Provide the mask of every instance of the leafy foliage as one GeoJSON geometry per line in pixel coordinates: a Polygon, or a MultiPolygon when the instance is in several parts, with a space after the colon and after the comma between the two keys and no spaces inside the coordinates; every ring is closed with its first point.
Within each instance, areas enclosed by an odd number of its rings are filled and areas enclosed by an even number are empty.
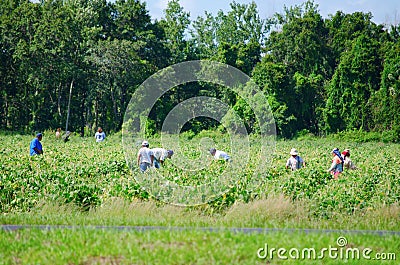
{"type": "MultiPolygon", "coordinates": [[[[371,13],[344,14],[341,10],[326,18],[322,17],[315,2],[309,0],[300,5],[285,8],[283,12],[267,18],[260,17],[255,3],[241,4],[232,1],[227,12],[220,11],[215,15],[206,13],[192,21],[178,0],[169,1],[161,21],[152,20],[145,2],[138,0],[107,1],[103,0],[46,0],[35,3],[28,1],[5,0],[0,3],[0,129],[25,132],[30,132],[61,127],[81,134],[92,133],[100,125],[108,132],[121,130],[123,116],[131,95],[141,83],[154,73],[171,64],[193,59],[214,60],[234,66],[253,78],[267,97],[276,121],[278,134],[289,139],[304,129],[317,136],[347,130],[358,130],[378,132],[390,131],[388,138],[399,141],[400,133],[398,79],[399,25],[385,26],[374,24],[371,13]]],[[[172,108],[190,97],[207,96],[218,98],[237,110],[242,119],[249,119],[246,126],[250,132],[257,129],[242,99],[224,87],[211,84],[183,84],[161,99],[156,111],[150,113],[155,134],[161,128],[162,122],[172,108]]],[[[187,123],[185,130],[198,131],[217,128],[219,123],[200,120],[187,123]]]]}
{"type": "MultiPolygon", "coordinates": [[[[336,182],[326,170],[330,164],[330,150],[339,143],[335,140],[310,138],[302,141],[279,141],[270,166],[266,164],[257,157],[252,157],[249,163],[238,163],[239,167],[231,177],[237,180],[223,194],[206,203],[214,211],[224,210],[237,202],[247,203],[265,197],[283,195],[293,201],[301,201],[308,207],[309,215],[318,218],[329,218],[336,215],[349,214],[359,211],[368,211],[383,205],[399,204],[400,185],[398,179],[399,166],[395,154],[400,152],[398,144],[341,142],[339,147],[352,149],[352,160],[356,163],[358,170],[344,172],[336,182]],[[285,165],[289,150],[295,145],[308,166],[294,172],[285,169],[285,165]],[[250,181],[254,172],[259,172],[256,177],[260,183],[256,186],[251,185],[250,181]],[[255,171],[255,166],[261,163],[261,171],[255,171]]],[[[83,210],[101,206],[113,198],[118,197],[128,201],[137,200],[153,200],[158,197],[154,194],[150,194],[138,184],[127,166],[120,144],[120,135],[109,136],[104,143],[97,143],[91,138],[80,138],[75,135],[67,144],[55,139],[48,131],[43,137],[44,155],[30,157],[26,149],[30,140],[30,136],[12,135],[1,136],[2,142],[0,172],[0,208],[3,213],[28,211],[43,201],[52,201],[62,204],[74,203],[83,210]]],[[[230,153],[230,140],[223,134],[216,132],[203,132],[196,136],[187,132],[180,135],[180,140],[186,143],[180,151],[175,153],[171,160],[167,160],[159,171],[168,181],[183,185],[200,185],[212,181],[226,170],[228,166],[224,161],[213,161],[208,167],[193,171],[187,171],[174,164],[189,165],[200,158],[207,160],[209,154],[198,148],[199,141],[205,137],[211,137],[220,149],[228,151],[234,160],[242,161],[241,153],[230,153]]],[[[158,139],[148,139],[153,146],[157,146],[158,139]]]]}

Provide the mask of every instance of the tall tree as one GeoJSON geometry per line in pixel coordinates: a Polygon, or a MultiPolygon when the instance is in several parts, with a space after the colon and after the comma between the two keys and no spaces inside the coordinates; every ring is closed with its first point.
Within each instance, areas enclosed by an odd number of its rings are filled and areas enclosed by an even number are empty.
{"type": "Polygon", "coordinates": [[[226,43],[235,44],[253,42],[263,44],[264,39],[269,29],[269,25],[265,19],[261,19],[258,13],[257,6],[253,0],[250,4],[240,4],[233,1],[230,5],[230,10],[225,14],[222,10],[218,12],[217,16],[215,17],[216,33],[216,43],[226,43]]]}
{"type": "Polygon", "coordinates": [[[379,39],[383,31],[383,25],[376,25],[372,20],[372,14],[370,13],[355,12],[351,14],[345,14],[341,11],[337,11],[333,16],[326,20],[326,26],[329,30],[329,37],[328,44],[332,51],[333,67],[336,68],[340,60],[342,52],[350,50],[355,39],[362,35],[368,36],[370,38],[377,40],[379,39]]]}
{"type": "Polygon", "coordinates": [[[209,12],[205,12],[204,16],[199,16],[196,20],[192,22],[192,29],[190,29],[190,36],[191,34],[190,45],[194,48],[194,52],[197,56],[196,60],[197,59],[210,58],[215,54],[217,49],[216,36],[216,31],[217,25],[214,17],[209,12]]]}
{"type": "Polygon", "coordinates": [[[380,75],[382,68],[379,53],[379,42],[364,35],[361,35],[352,42],[352,49],[348,52],[343,52],[337,69],[329,86],[326,104],[325,118],[328,131],[334,132],[346,129],[361,129],[368,130],[372,129],[371,124],[371,103],[370,99],[372,94],[379,89],[380,75]]]}
{"type": "Polygon", "coordinates": [[[6,115],[6,123],[10,129],[17,130],[32,129],[36,129],[35,122],[37,120],[38,108],[38,101],[44,101],[43,96],[39,94],[43,89],[37,86],[37,80],[35,74],[39,68],[40,56],[35,52],[35,48],[32,44],[34,40],[35,32],[37,26],[40,22],[41,12],[39,6],[28,1],[5,1],[1,7],[5,9],[2,13],[2,20],[1,24],[3,41],[2,44],[2,53],[8,68],[4,69],[8,75],[5,79],[3,94],[4,104],[6,108],[4,111],[6,115]],[[16,8],[11,10],[11,6],[16,8]]]}
{"type": "Polygon", "coordinates": [[[283,103],[287,108],[287,120],[280,130],[285,130],[285,135],[293,136],[295,132],[303,129],[307,129],[314,133],[319,133],[322,116],[320,109],[324,107],[324,92],[323,79],[330,78],[332,70],[329,63],[331,54],[327,45],[328,35],[328,31],[318,10],[318,6],[312,1],[308,1],[301,5],[289,8],[285,8],[284,14],[275,14],[275,29],[271,34],[267,41],[265,50],[269,57],[265,62],[271,66],[270,61],[278,66],[282,64],[285,68],[286,80],[288,80],[284,88],[270,87],[272,93],[278,101],[283,103]]]}
{"type": "Polygon", "coordinates": [[[295,119],[294,115],[289,113],[287,103],[294,101],[295,94],[290,92],[289,88],[290,80],[288,75],[286,66],[282,63],[274,63],[271,56],[266,55],[260,63],[256,65],[252,73],[252,78],[259,87],[264,91],[268,98],[268,102],[271,108],[272,113],[273,113],[277,128],[277,133],[285,137],[290,137],[295,128],[292,127],[295,119]]]}
{"type": "Polygon", "coordinates": [[[106,41],[99,41],[97,45],[93,47],[89,50],[90,54],[86,59],[88,63],[92,66],[94,71],[92,74],[94,78],[89,83],[89,102],[93,103],[94,113],[94,128],[100,125],[111,130],[117,130],[121,128],[123,116],[131,95],[136,87],[148,77],[152,70],[152,66],[138,56],[139,47],[135,48],[135,44],[127,40],[108,40],[106,41]]]}
{"type": "Polygon", "coordinates": [[[164,18],[160,21],[160,25],[164,28],[167,40],[167,46],[171,52],[170,63],[172,64],[184,61],[188,59],[191,56],[188,52],[188,44],[185,38],[186,33],[190,24],[190,13],[185,11],[183,7],[180,5],[179,0],[172,0],[168,2],[167,7],[164,12],[164,18]]]}
{"type": "Polygon", "coordinates": [[[400,141],[400,119],[399,115],[400,111],[400,44],[399,40],[400,32],[399,27],[392,26],[390,34],[393,38],[384,44],[384,49],[385,51],[383,69],[381,76],[381,82],[379,91],[372,95],[371,103],[372,101],[373,121],[374,129],[379,131],[388,130],[393,130],[395,140],[400,141]]]}

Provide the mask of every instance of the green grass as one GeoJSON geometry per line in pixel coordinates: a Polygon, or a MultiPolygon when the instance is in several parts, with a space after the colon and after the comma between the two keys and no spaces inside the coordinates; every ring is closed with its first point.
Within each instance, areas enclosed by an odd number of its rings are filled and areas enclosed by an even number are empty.
{"type": "MultiPolygon", "coordinates": [[[[74,229],[63,229],[43,230],[29,229],[10,232],[0,231],[0,256],[2,264],[267,264],[284,264],[288,262],[294,264],[322,264],[342,264],[346,259],[331,259],[326,252],[323,259],[300,259],[280,260],[276,252],[267,259],[262,259],[257,256],[257,251],[267,244],[269,248],[284,248],[288,250],[295,248],[301,250],[305,248],[314,248],[318,254],[321,248],[338,247],[336,241],[339,236],[346,236],[348,243],[347,247],[356,248],[361,251],[367,247],[372,249],[371,258],[377,253],[393,253],[400,248],[399,238],[394,236],[353,235],[328,234],[281,233],[254,234],[237,233],[229,231],[211,232],[197,230],[171,231],[173,230],[139,232],[135,231],[101,230],[87,228],[83,229],[78,228],[74,229]]],[[[351,257],[346,264],[397,264],[396,261],[375,261],[362,259],[358,260],[351,257]]]]}

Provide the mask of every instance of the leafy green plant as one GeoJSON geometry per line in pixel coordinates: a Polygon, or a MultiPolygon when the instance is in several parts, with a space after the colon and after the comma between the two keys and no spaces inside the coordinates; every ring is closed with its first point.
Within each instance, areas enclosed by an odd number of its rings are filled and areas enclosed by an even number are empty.
{"type": "MultiPolygon", "coordinates": [[[[216,132],[203,132],[198,135],[187,137],[188,131],[179,138],[185,143],[177,154],[167,161],[159,171],[169,181],[184,186],[193,186],[205,184],[215,180],[226,171],[228,166],[235,165],[232,175],[232,181],[223,193],[205,202],[209,208],[222,213],[237,203],[249,203],[273,195],[283,195],[294,203],[303,202],[307,204],[310,216],[326,219],[345,214],[351,215],[356,212],[377,208],[383,205],[393,205],[400,202],[400,184],[398,180],[399,165],[394,154],[400,153],[400,146],[396,144],[369,142],[363,143],[336,141],[336,137],[332,138],[315,138],[298,141],[278,141],[269,165],[257,156],[251,156],[249,163],[228,164],[223,161],[212,161],[208,152],[203,158],[208,159],[206,167],[193,171],[175,166],[175,162],[192,164],[197,159],[202,159],[202,153],[208,151],[197,148],[199,141],[205,137],[213,139],[215,144],[222,149],[228,151],[234,160],[241,161],[240,153],[230,153],[230,142],[226,135],[216,132]],[[336,146],[342,149],[350,147],[353,159],[359,170],[345,171],[336,182],[326,170],[331,163],[330,150],[336,146]],[[305,168],[292,172],[284,167],[291,147],[296,147],[307,164],[305,168]],[[259,185],[250,185],[250,181],[258,180],[259,185]]],[[[113,198],[120,198],[127,201],[164,199],[156,194],[152,194],[138,183],[127,165],[120,144],[121,135],[117,134],[108,137],[104,143],[98,144],[91,138],[74,137],[70,142],[64,143],[48,136],[43,139],[44,155],[30,157],[25,149],[32,137],[20,135],[5,135],[1,138],[3,142],[0,159],[0,209],[3,213],[28,212],[41,201],[53,201],[66,204],[73,203],[84,211],[101,206],[113,198]]],[[[258,138],[250,136],[254,144],[250,148],[257,148],[258,138]]],[[[160,139],[150,138],[154,146],[158,145],[160,139]]],[[[247,142],[243,139],[237,142],[243,145],[247,142]]],[[[162,196],[171,196],[170,192],[162,196]]]]}

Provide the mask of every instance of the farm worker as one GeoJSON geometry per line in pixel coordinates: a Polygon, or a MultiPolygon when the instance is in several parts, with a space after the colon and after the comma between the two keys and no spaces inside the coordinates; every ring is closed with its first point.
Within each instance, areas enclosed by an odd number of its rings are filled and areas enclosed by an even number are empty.
{"type": "Polygon", "coordinates": [[[107,137],[106,136],[101,127],[98,127],[98,130],[95,135],[96,142],[100,142],[105,141],[103,140],[107,137]]]}
{"type": "Polygon", "coordinates": [[[223,151],[217,150],[215,148],[211,148],[209,151],[210,153],[216,160],[223,159],[226,161],[230,161],[230,157],[227,153],[223,151]]]}
{"type": "Polygon", "coordinates": [[[40,142],[42,139],[42,133],[38,133],[35,138],[31,141],[30,146],[30,154],[31,156],[41,154],[43,154],[43,150],[42,145],[40,142]]]}
{"type": "Polygon", "coordinates": [[[331,153],[332,153],[333,158],[331,166],[328,170],[334,177],[334,179],[338,179],[338,177],[343,171],[343,163],[344,161],[338,148],[334,148],[331,153]]]}
{"type": "Polygon", "coordinates": [[[70,131],[66,131],[66,133],[63,137],[63,141],[66,142],[68,142],[70,139],[69,138],[71,134],[71,132],[70,131]]]}
{"type": "Polygon", "coordinates": [[[57,128],[56,133],[57,134],[55,134],[57,139],[61,138],[61,128],[57,128]]]}
{"type": "Polygon", "coordinates": [[[140,168],[141,172],[148,170],[146,169],[153,166],[154,159],[154,155],[151,149],[149,149],[149,144],[147,141],[143,141],[142,144],[142,146],[138,152],[137,161],[137,163],[140,168]]]}
{"type": "Polygon", "coordinates": [[[341,154],[344,161],[343,166],[344,164],[344,168],[348,169],[352,169],[353,170],[357,169],[357,168],[354,164],[350,158],[350,151],[349,149],[345,149],[341,154]]]}
{"type": "Polygon", "coordinates": [[[160,168],[160,165],[163,165],[164,161],[168,158],[172,159],[171,158],[174,153],[173,150],[168,150],[161,148],[154,148],[150,150],[153,152],[154,158],[154,167],[156,168],[160,168]]]}
{"type": "Polygon", "coordinates": [[[286,167],[288,170],[289,166],[293,172],[294,171],[301,168],[302,166],[305,167],[305,163],[303,159],[298,155],[298,151],[294,148],[292,148],[290,152],[291,157],[287,160],[286,167]]]}

